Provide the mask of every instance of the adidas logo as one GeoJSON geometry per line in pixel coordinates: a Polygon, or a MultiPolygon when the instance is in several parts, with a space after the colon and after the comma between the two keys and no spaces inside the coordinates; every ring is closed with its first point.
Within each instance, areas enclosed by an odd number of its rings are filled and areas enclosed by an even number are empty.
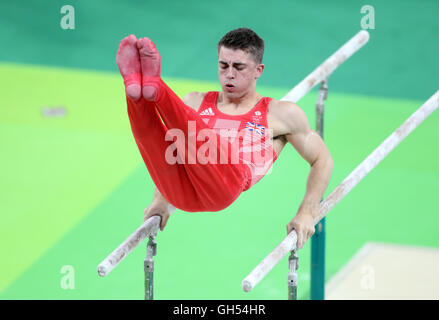
{"type": "Polygon", "coordinates": [[[206,109],[199,114],[202,115],[206,115],[211,116],[215,115],[212,110],[213,109],[209,108],[207,109],[206,109]]]}
{"type": "Polygon", "coordinates": [[[260,114],[261,116],[261,112],[259,111],[255,111],[255,113],[254,114],[259,116],[260,114]]]}

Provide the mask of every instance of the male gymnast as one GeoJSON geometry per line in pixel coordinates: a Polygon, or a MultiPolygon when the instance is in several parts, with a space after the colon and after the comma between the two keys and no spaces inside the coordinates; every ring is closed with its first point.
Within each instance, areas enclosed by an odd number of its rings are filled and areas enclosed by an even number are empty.
{"type": "Polygon", "coordinates": [[[264,42],[252,29],[240,28],[229,32],[218,42],[218,72],[222,92],[191,92],[181,99],[163,82],[160,75],[161,65],[160,55],[153,42],[147,38],[136,38],[133,34],[120,41],[116,61],[124,81],[129,118],[136,143],[150,175],[156,186],[153,200],[144,213],[144,221],[155,214],[161,216],[161,231],[166,226],[169,216],[168,203],[186,212],[217,211],[225,209],[266,174],[286,144],[290,143],[295,149],[311,166],[307,180],[305,196],[296,214],[287,225],[287,234],[296,229],[298,237],[297,245],[300,250],[315,231],[314,217],[318,215],[319,203],[328,185],[333,168],[333,161],[329,151],[318,134],[310,128],[306,115],[295,103],[263,97],[256,91],[256,84],[265,67],[262,61],[264,50],[264,42]],[[211,143],[206,148],[206,140],[211,143]]]}

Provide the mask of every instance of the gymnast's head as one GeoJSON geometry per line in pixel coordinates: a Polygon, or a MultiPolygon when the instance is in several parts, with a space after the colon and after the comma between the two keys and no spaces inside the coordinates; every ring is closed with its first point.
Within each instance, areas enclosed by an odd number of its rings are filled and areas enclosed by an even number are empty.
{"type": "Polygon", "coordinates": [[[242,93],[242,90],[253,89],[256,85],[256,81],[262,73],[264,66],[262,63],[264,51],[264,40],[257,35],[254,31],[248,28],[238,28],[227,33],[219,42],[217,46],[218,58],[218,66],[220,83],[224,92],[232,95],[242,93]]]}
{"type": "Polygon", "coordinates": [[[221,47],[223,47],[234,50],[241,50],[245,52],[250,54],[254,60],[255,64],[262,64],[263,57],[264,51],[264,40],[257,35],[254,31],[248,28],[239,28],[228,32],[219,42],[217,48],[219,54],[221,47]]]}

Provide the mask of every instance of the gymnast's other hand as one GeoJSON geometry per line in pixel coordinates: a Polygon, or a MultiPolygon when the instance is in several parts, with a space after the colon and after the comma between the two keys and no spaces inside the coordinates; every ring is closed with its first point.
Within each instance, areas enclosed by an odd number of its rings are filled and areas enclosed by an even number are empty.
{"type": "Polygon", "coordinates": [[[315,232],[315,228],[313,214],[309,212],[303,211],[299,211],[296,215],[287,226],[287,233],[289,234],[294,229],[297,234],[297,248],[302,249],[307,241],[315,232]]]}
{"type": "Polygon", "coordinates": [[[170,216],[170,214],[168,208],[168,204],[167,202],[154,199],[150,205],[144,210],[144,215],[143,222],[144,222],[151,217],[156,215],[161,217],[160,228],[161,231],[163,231],[165,227],[170,216]]]}

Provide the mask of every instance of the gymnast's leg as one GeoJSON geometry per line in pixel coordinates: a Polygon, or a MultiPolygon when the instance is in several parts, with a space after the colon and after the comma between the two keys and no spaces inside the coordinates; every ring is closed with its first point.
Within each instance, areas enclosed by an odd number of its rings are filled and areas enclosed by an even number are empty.
{"type": "MultiPolygon", "coordinates": [[[[183,130],[188,135],[188,121],[195,121],[198,131],[207,127],[196,112],[191,108],[185,105],[178,97],[160,78],[160,57],[152,42],[148,39],[144,38],[137,41],[138,57],[134,52],[134,36],[130,36],[122,40],[118,53],[117,63],[125,82],[129,117],[133,133],[140,152],[150,174],[160,192],[171,204],[185,211],[215,211],[222,210],[233,202],[241,193],[246,182],[246,172],[242,165],[222,164],[189,164],[186,158],[182,163],[169,164],[165,158],[166,150],[172,142],[165,140],[166,132],[171,128],[177,128],[183,130]]],[[[224,142],[217,135],[219,148],[224,142]]],[[[184,143],[185,153],[188,156],[188,146],[184,143]]],[[[203,144],[197,140],[197,147],[203,144]]]]}

